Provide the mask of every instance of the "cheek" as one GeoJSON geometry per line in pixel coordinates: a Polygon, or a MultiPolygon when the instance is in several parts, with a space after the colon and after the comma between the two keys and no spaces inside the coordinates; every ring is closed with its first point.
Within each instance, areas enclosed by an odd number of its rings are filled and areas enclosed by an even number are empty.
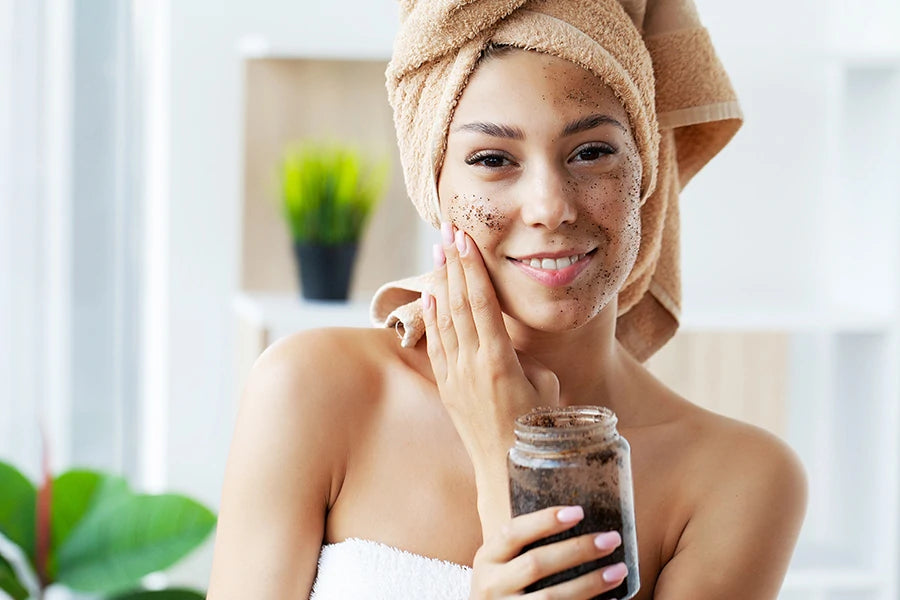
{"type": "Polygon", "coordinates": [[[603,267],[575,293],[589,295],[599,286],[608,290],[619,289],[633,267],[639,251],[641,242],[640,186],[640,167],[636,170],[626,163],[623,168],[604,177],[599,177],[580,183],[579,190],[583,202],[584,218],[580,220],[580,227],[592,227],[591,234],[597,241],[602,253],[598,257],[603,267]]]}
{"type": "Polygon", "coordinates": [[[477,242],[482,240],[486,241],[503,230],[508,223],[509,219],[498,205],[488,197],[476,194],[454,194],[447,203],[447,216],[450,222],[468,233],[477,242]]]}
{"type": "Polygon", "coordinates": [[[613,232],[620,230],[633,220],[640,211],[639,182],[636,189],[629,177],[624,177],[619,174],[611,174],[604,177],[595,178],[578,186],[587,222],[595,224],[601,229],[608,229],[613,232]]]}
{"type": "Polygon", "coordinates": [[[621,231],[625,240],[633,237],[633,226],[636,219],[639,229],[640,223],[640,196],[642,167],[638,154],[633,148],[629,147],[620,168],[591,182],[584,191],[588,206],[594,207],[593,214],[595,221],[609,225],[613,231],[621,231]]]}

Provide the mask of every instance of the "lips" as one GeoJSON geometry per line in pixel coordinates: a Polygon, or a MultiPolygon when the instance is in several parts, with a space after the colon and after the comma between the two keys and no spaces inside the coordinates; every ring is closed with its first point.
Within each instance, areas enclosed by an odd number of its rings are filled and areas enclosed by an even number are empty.
{"type": "Polygon", "coordinates": [[[548,270],[560,270],[566,268],[584,258],[585,254],[575,254],[570,256],[564,256],[560,258],[542,257],[538,257],[523,259],[512,259],[512,260],[526,264],[533,268],[548,270]]]}
{"type": "Polygon", "coordinates": [[[588,265],[596,253],[596,249],[582,254],[568,254],[564,252],[550,253],[543,255],[535,255],[518,258],[509,257],[510,262],[531,278],[548,287],[557,287],[570,284],[588,265]]]}

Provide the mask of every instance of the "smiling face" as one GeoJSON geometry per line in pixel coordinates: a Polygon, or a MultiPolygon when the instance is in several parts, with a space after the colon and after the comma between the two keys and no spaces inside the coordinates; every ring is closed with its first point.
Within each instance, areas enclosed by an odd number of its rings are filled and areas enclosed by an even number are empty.
{"type": "Polygon", "coordinates": [[[438,183],[442,218],[468,233],[481,251],[504,312],[528,327],[544,331],[562,331],[585,325],[615,298],[635,263],[640,243],[640,197],[641,163],[625,110],[610,88],[593,74],[563,59],[530,51],[513,50],[483,61],[472,75],[455,109],[438,183]]]}

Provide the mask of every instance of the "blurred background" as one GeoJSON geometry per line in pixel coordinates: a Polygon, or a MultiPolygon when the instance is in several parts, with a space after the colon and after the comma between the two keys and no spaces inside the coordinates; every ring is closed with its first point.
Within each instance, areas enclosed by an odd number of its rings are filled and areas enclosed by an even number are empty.
{"type": "MultiPolygon", "coordinates": [[[[182,491],[216,508],[239,394],[246,371],[265,346],[289,332],[316,325],[367,325],[367,300],[380,283],[428,269],[434,232],[422,225],[405,197],[383,77],[399,15],[394,0],[350,0],[340,3],[305,0],[0,0],[0,460],[15,463],[34,480],[40,472],[39,419],[44,421],[55,471],[79,465],[122,473],[141,491],[182,491]],[[319,303],[301,299],[289,232],[281,216],[278,166],[287,143],[310,136],[329,136],[393,158],[384,197],[361,236],[348,302],[319,303]]],[[[900,4],[895,0],[764,0],[752,4],[696,0],[742,103],[746,122],[732,143],[688,185],[681,198],[684,315],[680,333],[647,366],[672,387],[698,404],[772,430],[796,448],[808,470],[811,498],[804,529],[781,598],[798,600],[885,600],[899,598],[900,413],[900,4]]],[[[212,541],[163,576],[170,582],[205,587],[211,560],[212,541]]]]}

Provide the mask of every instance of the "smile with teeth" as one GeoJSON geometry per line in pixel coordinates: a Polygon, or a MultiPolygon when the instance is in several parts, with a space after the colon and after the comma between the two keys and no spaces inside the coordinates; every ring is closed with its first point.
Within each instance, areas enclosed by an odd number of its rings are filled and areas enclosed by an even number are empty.
{"type": "Polygon", "coordinates": [[[533,268],[551,271],[560,270],[578,262],[584,258],[587,254],[579,254],[568,257],[554,258],[536,258],[526,259],[512,259],[527,265],[533,268]]]}

